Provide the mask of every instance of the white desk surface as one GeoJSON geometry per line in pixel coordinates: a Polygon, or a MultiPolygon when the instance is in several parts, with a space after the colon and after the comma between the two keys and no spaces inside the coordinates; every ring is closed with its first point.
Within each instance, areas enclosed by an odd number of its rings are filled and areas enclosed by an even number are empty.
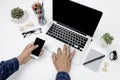
{"type": "MultiPolygon", "coordinates": [[[[120,69],[120,62],[113,62],[109,61],[108,57],[108,53],[113,50],[117,50],[120,55],[120,41],[119,43],[120,37],[120,11],[119,6],[120,8],[120,1],[118,0],[73,0],[75,1],[82,4],[89,6],[102,11],[103,13],[102,19],[101,20],[96,31],[94,36],[94,40],[90,48],[92,48],[104,53],[106,56],[107,57],[103,60],[109,63],[108,70],[108,72],[103,72],[102,70],[103,62],[100,69],[98,72],[94,72],[88,69],[83,66],[75,65],[72,64],[72,67],[70,72],[71,80],[120,80],[120,75],[119,77],[120,69]],[[115,39],[110,47],[106,48],[102,47],[99,40],[102,34],[106,32],[108,32],[112,35],[113,35],[115,39]]],[[[18,27],[19,25],[13,22],[11,22],[10,16],[10,12],[13,8],[18,6],[25,10],[29,13],[29,20],[22,24],[25,24],[31,21],[35,24],[36,27],[42,27],[43,29],[43,34],[45,29],[48,25],[52,19],[52,0],[44,0],[45,14],[46,18],[48,23],[44,26],[40,26],[37,22],[37,20],[31,8],[31,5],[38,0],[1,0],[0,3],[0,61],[9,59],[14,57],[20,54],[24,48],[26,44],[30,43],[26,41],[21,34],[21,33],[18,27]]],[[[57,73],[52,62],[51,55],[51,53],[50,52],[46,52],[46,55],[40,60],[32,60],[28,63],[20,67],[19,71],[18,71],[9,78],[8,80],[55,80],[56,74],[57,73]]]]}

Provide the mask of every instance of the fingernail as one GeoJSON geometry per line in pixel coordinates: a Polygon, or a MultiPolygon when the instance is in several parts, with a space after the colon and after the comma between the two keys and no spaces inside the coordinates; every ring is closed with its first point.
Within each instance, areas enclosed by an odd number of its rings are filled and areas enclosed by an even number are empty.
{"type": "Polygon", "coordinates": [[[57,49],[60,50],[60,48],[57,49]]]}
{"type": "Polygon", "coordinates": [[[66,47],[66,44],[63,46],[66,47]]]}
{"type": "Polygon", "coordinates": [[[36,45],[37,48],[39,45],[36,45]]]}

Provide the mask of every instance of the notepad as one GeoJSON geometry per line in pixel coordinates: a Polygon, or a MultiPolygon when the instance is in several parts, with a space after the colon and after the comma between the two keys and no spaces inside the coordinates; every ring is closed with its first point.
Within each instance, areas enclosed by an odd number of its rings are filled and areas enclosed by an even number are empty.
{"type": "Polygon", "coordinates": [[[103,58],[97,59],[95,58],[97,58],[101,57],[102,56],[106,56],[100,52],[93,49],[89,49],[91,50],[89,51],[87,57],[85,58],[84,63],[88,62],[89,61],[94,60],[94,61],[93,61],[89,63],[84,65],[85,67],[95,72],[99,72],[98,71],[101,65],[103,58]],[[96,60],[95,60],[94,59],[96,59],[96,60]]]}

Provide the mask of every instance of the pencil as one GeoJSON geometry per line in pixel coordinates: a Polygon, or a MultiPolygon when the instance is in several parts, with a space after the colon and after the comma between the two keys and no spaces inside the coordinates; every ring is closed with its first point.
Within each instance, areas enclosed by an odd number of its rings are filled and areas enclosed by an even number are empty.
{"type": "Polygon", "coordinates": [[[101,56],[96,58],[88,61],[82,64],[84,65],[88,64],[92,62],[100,59],[106,56],[104,55],[101,56]]]}

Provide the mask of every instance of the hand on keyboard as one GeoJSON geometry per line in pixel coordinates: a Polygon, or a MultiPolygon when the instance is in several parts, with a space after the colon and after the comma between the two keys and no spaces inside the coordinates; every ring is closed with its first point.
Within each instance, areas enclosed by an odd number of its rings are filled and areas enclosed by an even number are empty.
{"type": "Polygon", "coordinates": [[[69,72],[70,71],[71,63],[72,60],[75,53],[75,51],[74,49],[71,53],[70,51],[70,47],[65,45],[64,44],[63,52],[60,47],[59,49],[58,47],[57,52],[57,53],[56,55],[54,51],[52,55],[53,62],[58,72],[64,71],[65,72],[69,72]]]}

